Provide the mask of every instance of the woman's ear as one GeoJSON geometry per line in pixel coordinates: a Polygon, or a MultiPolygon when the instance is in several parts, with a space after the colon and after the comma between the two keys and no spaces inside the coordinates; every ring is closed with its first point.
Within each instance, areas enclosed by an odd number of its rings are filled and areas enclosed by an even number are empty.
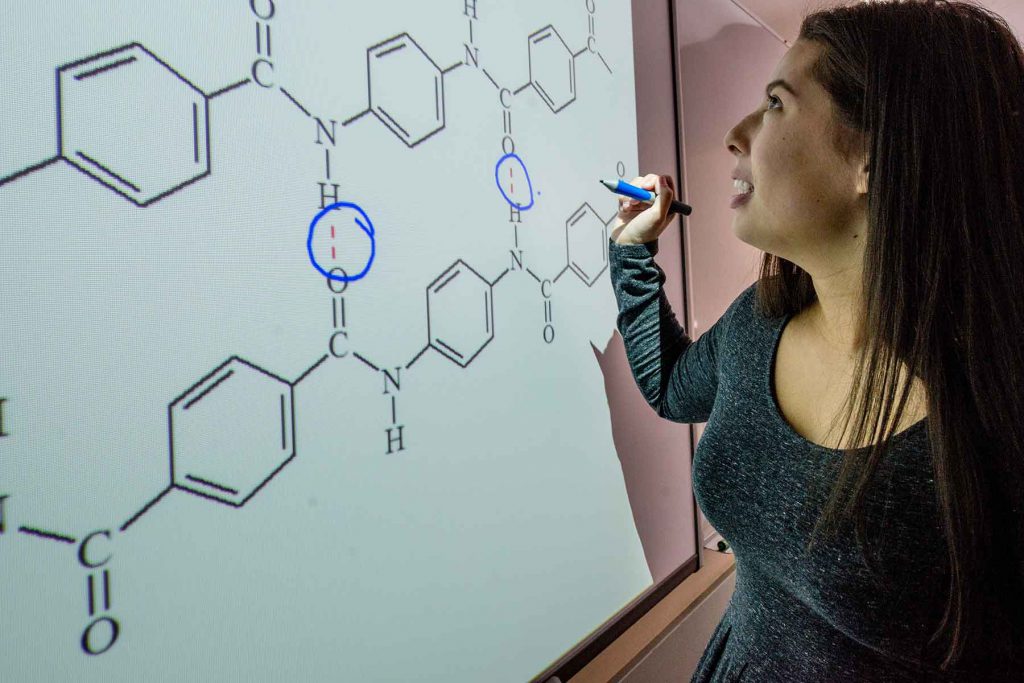
{"type": "Polygon", "coordinates": [[[857,176],[857,189],[859,193],[866,194],[868,190],[869,174],[868,170],[869,166],[866,162],[857,176]]]}

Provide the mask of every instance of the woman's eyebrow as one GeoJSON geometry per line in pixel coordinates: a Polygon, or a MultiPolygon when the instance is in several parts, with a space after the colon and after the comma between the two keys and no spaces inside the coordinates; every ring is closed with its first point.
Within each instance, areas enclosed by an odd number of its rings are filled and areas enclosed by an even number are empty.
{"type": "Polygon", "coordinates": [[[783,79],[776,79],[767,84],[765,88],[765,94],[768,95],[773,87],[778,86],[785,88],[794,98],[798,97],[797,93],[789,83],[783,79]]]}

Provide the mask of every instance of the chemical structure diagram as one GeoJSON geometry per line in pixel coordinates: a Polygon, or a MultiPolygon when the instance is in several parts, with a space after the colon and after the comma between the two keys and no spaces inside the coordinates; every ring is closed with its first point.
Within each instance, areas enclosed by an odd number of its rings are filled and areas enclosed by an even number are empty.
{"type": "MultiPolygon", "coordinates": [[[[248,76],[207,94],[143,44],[133,43],[88,56],[55,68],[56,137],[54,155],[0,179],[0,188],[59,163],[68,165],[143,209],[212,175],[216,142],[210,118],[217,99],[250,87],[281,94],[308,125],[324,161],[313,181],[313,216],[306,234],[306,249],[312,268],[323,278],[331,300],[330,329],[323,353],[294,379],[288,380],[237,355],[229,357],[167,403],[168,450],[166,480],[147,502],[119,524],[72,535],[27,523],[9,526],[13,495],[0,491],[0,540],[10,529],[29,537],[74,547],[78,564],[85,572],[87,621],[79,637],[80,651],[93,657],[108,652],[117,643],[123,627],[113,608],[113,543],[175,490],[235,508],[243,507],[297,457],[296,393],[305,380],[330,360],[353,359],[382,380],[389,420],[383,430],[382,453],[393,456],[410,448],[406,424],[398,417],[403,370],[407,373],[431,350],[461,369],[468,368],[495,338],[494,293],[508,275],[523,274],[537,285],[543,314],[540,335],[546,345],[555,341],[554,290],[568,272],[590,289],[607,269],[608,218],[603,217],[585,200],[569,211],[559,232],[564,239],[564,267],[547,276],[530,269],[519,242],[519,229],[537,199],[526,164],[518,153],[512,125],[515,100],[528,95],[539,98],[554,117],[577,101],[577,60],[596,59],[610,75],[614,72],[600,51],[595,28],[596,0],[581,0],[588,27],[586,43],[573,51],[554,25],[542,26],[522,39],[527,80],[514,86],[500,84],[483,65],[473,31],[480,20],[479,0],[458,0],[468,31],[458,59],[443,67],[408,32],[387,37],[366,47],[366,108],[347,117],[320,115],[277,81],[274,42],[278,0],[247,0],[255,29],[255,50],[248,76]],[[446,131],[446,80],[476,73],[494,88],[503,132],[496,144],[494,182],[507,207],[513,242],[508,246],[509,266],[490,279],[460,257],[424,286],[426,332],[422,347],[405,362],[386,367],[350,345],[346,290],[372,271],[377,233],[369,214],[356,202],[342,196],[332,174],[339,134],[365,125],[382,125],[410,150],[446,131]],[[337,236],[344,233],[366,239],[369,255],[364,264],[339,259],[337,236]],[[153,107],[110,106],[146,98],[155,103],[153,107]]],[[[9,436],[4,420],[5,397],[0,399],[0,439],[9,436]]],[[[615,165],[618,177],[625,176],[625,163],[615,165]]]]}
{"type": "Polygon", "coordinates": [[[169,65],[140,44],[134,43],[81,59],[56,69],[56,155],[1,179],[1,186],[62,161],[121,195],[139,207],[145,207],[208,176],[211,171],[210,102],[248,82],[242,81],[208,94],[204,93],[169,65]],[[117,107],[115,116],[111,115],[110,102],[134,102],[148,97],[158,97],[164,117],[156,118],[133,107],[117,107]],[[119,134],[129,130],[136,144],[127,146],[119,134]]]}

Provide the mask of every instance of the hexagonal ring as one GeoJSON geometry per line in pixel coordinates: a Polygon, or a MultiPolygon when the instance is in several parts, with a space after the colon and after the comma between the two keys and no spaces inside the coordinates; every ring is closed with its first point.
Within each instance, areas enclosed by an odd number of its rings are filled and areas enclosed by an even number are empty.
{"type": "Polygon", "coordinates": [[[57,69],[57,86],[59,155],[79,170],[140,206],[146,206],[209,174],[210,170],[209,137],[209,104],[207,96],[166,63],[140,44],[134,43],[62,66],[57,69]]]}

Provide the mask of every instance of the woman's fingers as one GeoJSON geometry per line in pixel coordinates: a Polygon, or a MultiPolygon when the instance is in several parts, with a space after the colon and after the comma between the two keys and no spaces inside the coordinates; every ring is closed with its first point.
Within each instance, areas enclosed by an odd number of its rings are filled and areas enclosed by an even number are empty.
{"type": "Polygon", "coordinates": [[[671,219],[669,215],[671,202],[674,197],[674,185],[671,177],[652,173],[633,178],[630,184],[652,192],[657,196],[653,202],[639,200],[622,196],[618,197],[619,209],[613,228],[611,236],[614,241],[621,244],[642,244],[658,238],[671,219]]]}
{"type": "MultiPolygon", "coordinates": [[[[666,193],[670,200],[674,195],[671,177],[654,174],[648,174],[643,176],[638,176],[629,181],[632,185],[648,190],[656,194],[666,193]],[[664,178],[665,185],[660,185],[660,178],[664,178]]],[[[644,201],[620,195],[617,199],[619,211],[624,214],[638,214],[652,207],[661,206],[655,201],[644,201]]]]}

